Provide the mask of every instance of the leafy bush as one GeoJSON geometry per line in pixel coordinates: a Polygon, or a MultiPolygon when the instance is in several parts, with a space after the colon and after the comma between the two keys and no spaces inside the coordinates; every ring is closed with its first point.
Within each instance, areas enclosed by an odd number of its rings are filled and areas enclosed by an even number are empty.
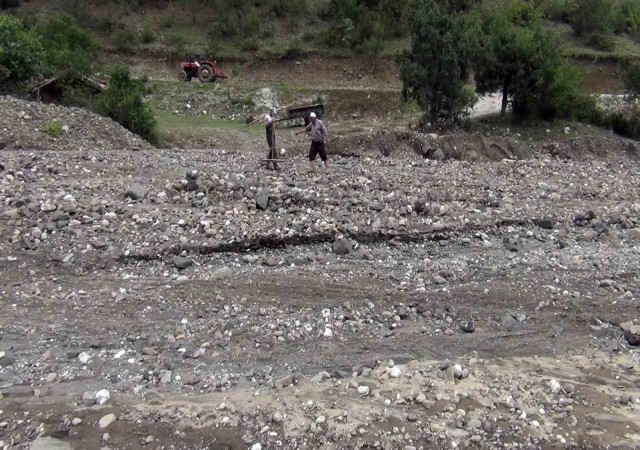
{"type": "Polygon", "coordinates": [[[345,46],[350,47],[352,43],[355,30],[353,22],[351,19],[344,17],[337,21],[333,22],[331,26],[326,31],[323,39],[326,44],[332,47],[345,46]]]}
{"type": "Polygon", "coordinates": [[[134,133],[140,136],[153,144],[157,144],[157,123],[150,107],[142,99],[147,92],[145,79],[131,79],[129,68],[122,66],[117,66],[111,73],[108,87],[101,95],[98,100],[98,107],[100,112],[116,121],[134,133]]]}
{"type": "Polygon", "coordinates": [[[377,70],[377,61],[380,54],[384,49],[384,43],[383,39],[385,33],[383,24],[380,22],[376,22],[372,31],[371,36],[366,43],[365,46],[370,55],[374,57],[374,72],[378,71],[377,70]]]}
{"type": "Polygon", "coordinates": [[[632,101],[637,100],[640,96],[640,64],[636,63],[628,66],[625,71],[625,83],[627,91],[627,98],[632,101]]]}
{"type": "Polygon", "coordinates": [[[209,35],[209,41],[207,53],[215,54],[219,51],[220,47],[220,39],[221,35],[219,26],[217,22],[213,22],[210,28],[209,35]]]}
{"type": "Polygon", "coordinates": [[[292,39],[289,43],[284,55],[285,59],[294,59],[298,58],[303,57],[306,53],[302,47],[300,40],[296,39],[292,39]]]}
{"type": "Polygon", "coordinates": [[[260,30],[260,20],[256,10],[254,8],[250,13],[245,16],[242,22],[242,27],[241,31],[243,36],[248,37],[257,36],[260,30]]]}
{"type": "Polygon", "coordinates": [[[92,28],[96,33],[107,34],[111,34],[117,26],[116,22],[113,16],[99,16],[94,19],[94,23],[92,28]]]}
{"type": "Polygon", "coordinates": [[[258,41],[259,40],[250,38],[242,41],[240,45],[240,49],[243,51],[248,52],[255,52],[259,50],[260,46],[258,41]]]}
{"type": "Polygon", "coordinates": [[[547,0],[544,5],[544,13],[545,17],[551,20],[561,21],[566,23],[570,22],[571,17],[575,8],[575,0],[547,0]]]}
{"type": "Polygon", "coordinates": [[[182,32],[178,31],[174,31],[169,35],[168,40],[169,44],[173,50],[174,54],[179,55],[184,55],[186,52],[187,36],[182,32]]]}
{"type": "Polygon", "coordinates": [[[145,44],[149,44],[155,41],[156,36],[152,21],[148,18],[144,18],[142,22],[140,34],[141,41],[145,44]]]}
{"type": "Polygon", "coordinates": [[[618,0],[613,11],[613,26],[616,33],[636,33],[640,25],[640,0],[618,0]]]}
{"type": "Polygon", "coordinates": [[[51,137],[59,137],[63,134],[63,130],[62,127],[59,122],[55,121],[50,121],[45,124],[45,126],[43,130],[44,133],[51,137]]]}
{"type": "Polygon", "coordinates": [[[113,45],[114,44],[118,50],[129,50],[136,45],[138,38],[137,33],[132,28],[128,26],[124,26],[124,27],[114,32],[112,36],[113,45]]]}
{"type": "Polygon", "coordinates": [[[589,43],[605,50],[610,50],[613,45],[613,41],[610,37],[614,31],[613,0],[577,0],[571,16],[571,24],[576,35],[583,38],[589,43]]]}
{"type": "Polygon", "coordinates": [[[85,0],[60,0],[59,4],[63,12],[73,17],[79,26],[85,28],[89,28],[93,27],[96,20],[92,12],[92,3],[85,0]]]}
{"type": "Polygon", "coordinates": [[[39,37],[44,46],[44,53],[43,62],[47,71],[58,76],[67,72],[76,72],[82,74],[90,74],[97,58],[100,47],[96,38],[89,31],[79,28],[74,19],[68,15],[61,15],[52,18],[43,23],[36,26],[34,30],[39,37]]]}
{"type": "Polygon", "coordinates": [[[169,15],[164,15],[160,20],[159,24],[161,28],[165,29],[169,29],[174,28],[177,24],[177,18],[176,16],[172,14],[167,14],[169,15]]]}
{"type": "Polygon", "coordinates": [[[17,17],[5,14],[0,14],[0,84],[25,80],[39,73],[41,69],[41,61],[43,49],[39,39],[35,34],[26,29],[22,23],[17,17]]]}

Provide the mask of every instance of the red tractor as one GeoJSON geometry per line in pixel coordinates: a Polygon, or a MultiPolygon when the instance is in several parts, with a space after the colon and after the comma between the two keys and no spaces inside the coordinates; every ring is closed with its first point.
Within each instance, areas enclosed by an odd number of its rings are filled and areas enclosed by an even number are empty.
{"type": "Polygon", "coordinates": [[[228,78],[217,66],[216,61],[214,60],[199,61],[199,57],[194,58],[189,58],[189,61],[184,61],[180,63],[181,69],[179,73],[179,79],[182,81],[191,81],[192,79],[197,77],[202,82],[215,82],[219,80],[228,78]]]}

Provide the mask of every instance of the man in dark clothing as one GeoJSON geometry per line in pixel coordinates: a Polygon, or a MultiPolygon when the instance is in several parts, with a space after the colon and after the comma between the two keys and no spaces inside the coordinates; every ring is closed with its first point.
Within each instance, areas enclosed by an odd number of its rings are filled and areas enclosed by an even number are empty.
{"type": "Polygon", "coordinates": [[[309,158],[312,170],[315,170],[314,163],[316,156],[320,156],[326,170],[328,170],[327,161],[328,159],[325,147],[327,143],[327,132],[326,128],[321,120],[317,118],[316,114],[312,112],[310,115],[310,124],[303,130],[295,134],[298,135],[307,132],[311,138],[311,144],[309,152],[309,158]]]}

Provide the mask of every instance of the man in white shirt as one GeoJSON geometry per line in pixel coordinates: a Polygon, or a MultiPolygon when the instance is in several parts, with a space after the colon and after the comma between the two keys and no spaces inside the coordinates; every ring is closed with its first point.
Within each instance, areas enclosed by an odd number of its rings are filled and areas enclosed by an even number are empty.
{"type": "Polygon", "coordinates": [[[315,170],[314,162],[317,156],[320,156],[326,171],[328,170],[327,163],[328,158],[325,147],[327,143],[327,131],[325,126],[321,120],[317,118],[316,114],[313,111],[310,115],[310,123],[305,129],[295,134],[298,135],[307,132],[312,140],[309,152],[309,158],[311,165],[311,169],[315,170]]]}

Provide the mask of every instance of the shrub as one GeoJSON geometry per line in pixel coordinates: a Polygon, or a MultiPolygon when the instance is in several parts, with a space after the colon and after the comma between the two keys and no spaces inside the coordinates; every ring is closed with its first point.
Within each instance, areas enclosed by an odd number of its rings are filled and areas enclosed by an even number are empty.
{"type": "Polygon", "coordinates": [[[174,31],[169,35],[168,42],[172,49],[175,55],[184,55],[186,52],[186,47],[187,39],[186,35],[182,32],[178,31],[174,31]]]}
{"type": "Polygon", "coordinates": [[[244,37],[258,36],[260,29],[260,20],[256,10],[254,8],[251,12],[245,15],[241,25],[241,30],[244,37]]]}
{"type": "Polygon", "coordinates": [[[95,18],[92,28],[95,32],[105,34],[111,34],[116,27],[116,22],[113,16],[100,16],[95,18]]]}
{"type": "Polygon", "coordinates": [[[73,17],[79,26],[86,28],[90,28],[94,25],[95,19],[92,13],[92,3],[85,0],[60,0],[60,5],[63,12],[73,17]]]}
{"type": "Polygon", "coordinates": [[[25,80],[39,73],[41,69],[41,61],[43,49],[39,39],[35,34],[26,29],[20,20],[14,16],[4,14],[0,14],[0,84],[7,82],[12,82],[25,80]]]}
{"type": "Polygon", "coordinates": [[[113,33],[112,40],[117,49],[122,50],[128,50],[135,46],[138,39],[136,32],[129,26],[125,26],[124,28],[118,30],[113,33]]]}
{"type": "Polygon", "coordinates": [[[566,22],[570,22],[571,17],[575,8],[574,0],[547,0],[544,5],[544,13],[545,17],[551,20],[566,22]]]}
{"type": "Polygon", "coordinates": [[[613,41],[610,37],[614,30],[613,4],[612,0],[577,0],[571,16],[571,24],[573,29],[577,36],[584,38],[588,43],[604,50],[610,50],[613,46],[613,41]]]}
{"type": "Polygon", "coordinates": [[[299,58],[305,55],[306,53],[302,47],[300,40],[294,38],[289,44],[284,54],[284,59],[294,59],[299,58]]]}
{"type": "Polygon", "coordinates": [[[68,72],[76,72],[82,74],[91,74],[100,47],[97,40],[93,34],[83,29],[79,28],[74,19],[68,15],[61,15],[52,18],[45,22],[35,27],[34,31],[39,37],[44,46],[44,56],[43,60],[48,72],[58,75],[68,72]]]}
{"type": "Polygon", "coordinates": [[[345,46],[349,47],[352,45],[355,28],[352,20],[346,17],[332,23],[330,27],[325,31],[324,42],[331,47],[345,46]]]}
{"type": "Polygon", "coordinates": [[[618,0],[613,11],[613,25],[615,33],[636,33],[640,25],[640,0],[618,0]]]}
{"type": "Polygon", "coordinates": [[[159,23],[161,28],[165,29],[169,29],[174,28],[177,24],[177,18],[175,15],[171,14],[167,14],[167,15],[162,16],[159,23]]]}
{"type": "Polygon", "coordinates": [[[111,73],[108,87],[101,95],[98,100],[98,109],[104,115],[109,117],[153,144],[157,144],[157,123],[150,107],[144,103],[143,98],[147,91],[145,79],[131,79],[129,68],[122,66],[117,66],[111,73]]]}
{"type": "Polygon", "coordinates": [[[242,41],[240,45],[240,49],[243,51],[248,52],[255,52],[259,50],[260,46],[258,40],[253,38],[249,38],[242,41]]]}
{"type": "Polygon", "coordinates": [[[153,28],[153,23],[149,18],[145,18],[142,22],[140,36],[142,43],[149,44],[155,41],[155,31],[153,28]]]}
{"type": "Polygon", "coordinates": [[[626,68],[625,73],[625,83],[627,91],[627,99],[632,101],[637,100],[640,96],[640,64],[636,63],[637,64],[631,64],[626,68]]]}
{"type": "Polygon", "coordinates": [[[51,137],[59,137],[63,134],[63,130],[62,127],[59,122],[55,121],[50,121],[45,124],[45,126],[43,130],[44,133],[51,137]]]}

